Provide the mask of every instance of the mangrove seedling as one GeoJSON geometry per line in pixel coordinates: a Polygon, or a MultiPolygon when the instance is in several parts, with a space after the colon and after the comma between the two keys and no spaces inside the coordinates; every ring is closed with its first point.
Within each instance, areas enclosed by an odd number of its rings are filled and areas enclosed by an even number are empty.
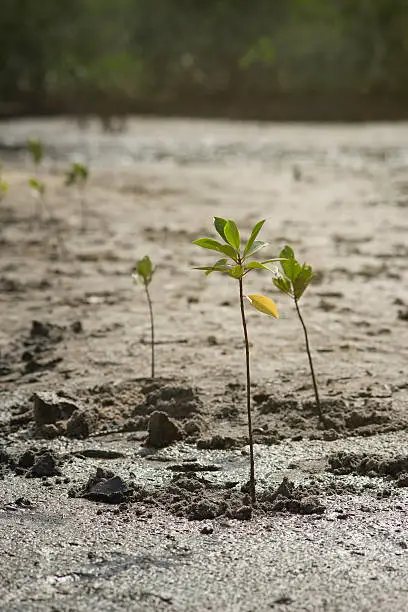
{"type": "Polygon", "coordinates": [[[42,221],[43,217],[43,212],[46,208],[44,196],[45,192],[45,184],[40,179],[40,168],[44,153],[43,146],[40,140],[32,138],[27,141],[27,149],[34,166],[34,176],[28,180],[28,183],[31,188],[34,195],[35,203],[35,217],[38,221],[42,221]]]}
{"type": "MultiPolygon", "coordinates": [[[[45,183],[39,180],[31,177],[28,181],[29,185],[31,188],[35,198],[38,218],[43,219],[43,210],[47,215],[49,220],[52,220],[52,216],[47,204],[45,196],[46,192],[46,187],[45,183]]],[[[61,254],[65,257],[68,252],[63,239],[60,231],[57,224],[55,231],[55,235],[61,254]]]]}
{"type": "Polygon", "coordinates": [[[2,169],[0,164],[0,203],[3,201],[6,196],[8,192],[8,184],[2,177],[2,169]]]}
{"type": "MultiPolygon", "coordinates": [[[[255,478],[255,469],[252,426],[251,397],[250,354],[246,317],[245,313],[243,279],[249,272],[258,269],[268,270],[266,264],[278,260],[256,261],[248,261],[252,256],[263,248],[267,244],[256,239],[265,221],[265,219],[256,223],[244,247],[241,243],[240,233],[235,221],[214,217],[214,228],[221,238],[223,243],[211,238],[201,238],[192,242],[200,247],[218,252],[226,256],[220,259],[211,266],[195,268],[205,271],[206,275],[216,271],[227,275],[238,281],[239,291],[239,302],[245,347],[246,379],[246,397],[249,445],[250,451],[250,473],[249,488],[252,503],[256,503],[255,478]]],[[[261,295],[254,294],[246,296],[255,308],[278,319],[278,312],[275,304],[271,299],[261,295]]]]}
{"type": "Polygon", "coordinates": [[[313,273],[312,266],[305,264],[302,265],[296,260],[293,249],[289,246],[285,246],[280,253],[283,274],[277,272],[273,280],[274,285],[283,293],[288,295],[293,299],[298,317],[304,332],[305,346],[308,358],[316,403],[320,421],[323,419],[322,409],[319,394],[313,363],[310,347],[307,329],[299,306],[299,302],[305,291],[311,282],[317,276],[313,273]]]}
{"type": "Polygon", "coordinates": [[[27,142],[27,149],[30,155],[35,167],[37,174],[43,158],[44,154],[43,146],[40,140],[34,138],[30,138],[27,142]]]}
{"type": "Polygon", "coordinates": [[[154,379],[155,375],[155,341],[154,320],[152,303],[149,290],[149,286],[152,280],[155,270],[155,269],[149,256],[146,256],[137,262],[132,276],[135,282],[135,283],[143,285],[145,291],[149,309],[150,319],[151,343],[151,378],[154,379]]]}
{"type": "Polygon", "coordinates": [[[85,192],[87,181],[89,177],[89,171],[88,167],[78,162],[74,162],[66,174],[65,186],[69,186],[76,185],[78,189],[81,211],[81,228],[83,232],[86,230],[87,220],[87,213],[85,192]]]}
{"type": "Polygon", "coordinates": [[[36,205],[36,215],[37,220],[43,220],[43,211],[45,211],[49,214],[46,204],[45,200],[45,196],[46,188],[45,183],[36,178],[29,178],[28,183],[31,188],[36,205]]]}

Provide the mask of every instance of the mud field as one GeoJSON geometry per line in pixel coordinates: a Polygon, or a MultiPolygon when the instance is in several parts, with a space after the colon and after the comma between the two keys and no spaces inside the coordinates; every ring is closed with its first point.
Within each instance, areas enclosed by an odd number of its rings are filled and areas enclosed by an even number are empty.
{"type": "Polygon", "coordinates": [[[0,609],[9,611],[170,610],[402,612],[408,609],[408,376],[408,125],[314,126],[136,119],[124,133],[103,133],[95,122],[85,127],[63,120],[20,121],[0,124],[0,158],[10,190],[0,207],[0,391],[0,609]],[[281,314],[278,322],[247,308],[251,347],[258,503],[252,510],[246,491],[248,459],[244,379],[244,353],[236,283],[218,274],[206,278],[192,268],[215,259],[190,242],[210,233],[212,215],[235,219],[245,234],[261,217],[267,220],[261,237],[269,242],[264,258],[276,256],[287,242],[319,273],[304,299],[303,314],[307,321],[324,410],[324,422],[319,424],[300,326],[291,302],[275,292],[268,274],[249,276],[246,290],[273,296],[281,314]],[[135,260],[148,253],[158,266],[151,288],[156,318],[157,380],[150,381],[149,319],[144,294],[130,279],[135,260]],[[32,216],[36,206],[26,180],[34,173],[23,149],[28,136],[41,137],[47,151],[40,178],[47,184],[46,204],[53,217],[39,224],[32,216]],[[86,193],[87,229],[81,233],[79,193],[64,186],[64,170],[73,158],[90,164],[91,178],[86,193]]]}

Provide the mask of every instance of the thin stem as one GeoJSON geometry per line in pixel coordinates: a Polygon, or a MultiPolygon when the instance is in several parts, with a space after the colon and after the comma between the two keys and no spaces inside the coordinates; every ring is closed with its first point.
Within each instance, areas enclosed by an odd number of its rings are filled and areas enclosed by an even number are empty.
{"type": "Polygon", "coordinates": [[[80,196],[81,218],[81,232],[83,233],[86,231],[87,227],[87,214],[85,198],[85,194],[84,185],[80,186],[80,196]]]}
{"type": "Polygon", "coordinates": [[[246,366],[246,392],[247,406],[248,426],[248,430],[250,453],[250,492],[252,505],[256,503],[255,478],[254,451],[253,444],[252,424],[251,405],[251,390],[250,367],[250,359],[249,344],[247,328],[244,305],[243,282],[242,278],[239,278],[239,283],[240,305],[245,344],[246,366]]]}
{"type": "Polygon", "coordinates": [[[322,421],[323,417],[319,394],[315,375],[312,358],[310,348],[308,337],[307,329],[301,314],[297,298],[294,297],[295,306],[304,332],[306,349],[308,357],[311,373],[313,384],[316,402],[319,414],[320,421],[322,421]]]}
{"type": "Polygon", "coordinates": [[[150,315],[151,337],[151,378],[154,379],[155,377],[155,350],[154,348],[155,344],[154,331],[154,324],[153,311],[152,304],[147,284],[145,284],[146,293],[149,309],[150,315]]]}

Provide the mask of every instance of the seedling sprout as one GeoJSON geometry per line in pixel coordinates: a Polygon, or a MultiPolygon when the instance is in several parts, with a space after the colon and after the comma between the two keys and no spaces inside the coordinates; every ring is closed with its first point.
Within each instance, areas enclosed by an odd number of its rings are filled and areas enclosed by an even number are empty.
{"type": "Polygon", "coordinates": [[[150,317],[151,341],[151,378],[154,379],[155,375],[155,339],[154,322],[152,302],[149,291],[149,286],[152,280],[155,270],[155,269],[149,256],[145,256],[140,260],[138,261],[132,275],[135,283],[143,285],[145,291],[148,304],[150,317]]]}
{"type": "Polygon", "coordinates": [[[66,186],[77,185],[80,199],[81,213],[81,223],[83,233],[86,229],[87,221],[87,213],[85,193],[86,184],[89,177],[89,171],[88,167],[78,162],[74,162],[66,174],[66,178],[65,182],[66,186]]]}
{"type": "Polygon", "coordinates": [[[49,215],[45,201],[45,190],[46,190],[44,182],[40,180],[39,176],[40,174],[40,168],[44,155],[43,146],[40,140],[32,138],[27,141],[27,149],[34,166],[34,176],[28,179],[28,183],[31,188],[34,195],[35,205],[35,217],[38,221],[42,221],[43,217],[43,211],[47,211],[49,215]]]}
{"type": "Polygon", "coordinates": [[[282,292],[290,296],[294,301],[296,311],[303,329],[305,341],[305,346],[308,358],[313,385],[316,403],[320,421],[322,421],[323,415],[311,353],[307,329],[299,306],[299,302],[305,291],[316,275],[314,274],[311,266],[306,264],[301,265],[295,258],[293,249],[289,246],[285,246],[281,252],[280,256],[282,260],[281,265],[284,275],[277,272],[273,280],[274,285],[282,292]]]}
{"type": "MultiPolygon", "coordinates": [[[[240,233],[236,224],[233,220],[228,220],[218,217],[214,217],[214,228],[222,239],[223,243],[211,238],[200,238],[192,243],[198,246],[221,253],[227,256],[216,261],[214,265],[195,268],[204,271],[208,275],[213,272],[219,272],[227,275],[237,280],[239,287],[239,300],[245,347],[246,373],[246,396],[249,444],[250,450],[250,477],[249,484],[251,501],[254,505],[256,501],[254,452],[253,443],[251,398],[250,354],[247,325],[245,313],[243,279],[249,272],[258,269],[268,270],[266,264],[278,260],[256,261],[247,261],[267,244],[256,239],[265,221],[265,219],[256,223],[244,248],[242,249],[240,233]]],[[[253,294],[247,297],[251,304],[258,310],[278,319],[278,312],[275,304],[271,299],[261,295],[253,294]]]]}

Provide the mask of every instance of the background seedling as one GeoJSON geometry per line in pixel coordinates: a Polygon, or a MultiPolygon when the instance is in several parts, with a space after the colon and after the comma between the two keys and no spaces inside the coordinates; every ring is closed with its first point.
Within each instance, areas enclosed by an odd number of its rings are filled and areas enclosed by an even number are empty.
{"type": "Polygon", "coordinates": [[[153,310],[152,303],[149,291],[149,286],[152,280],[155,270],[155,269],[149,257],[145,256],[140,260],[137,263],[132,276],[135,282],[143,285],[146,293],[150,316],[151,340],[151,378],[154,379],[155,375],[155,346],[154,323],[153,310]]]}
{"type": "MultiPolygon", "coordinates": [[[[270,260],[262,262],[256,261],[248,261],[248,259],[263,248],[267,244],[256,239],[265,221],[263,220],[256,223],[244,248],[241,247],[241,239],[239,230],[235,222],[231,220],[215,217],[214,222],[215,229],[222,239],[223,243],[211,238],[201,238],[192,243],[204,248],[221,253],[227,257],[218,260],[213,266],[200,267],[196,269],[205,271],[206,275],[215,272],[223,273],[237,280],[239,285],[239,301],[245,346],[246,368],[246,389],[248,432],[250,451],[250,492],[252,504],[256,503],[255,480],[255,471],[252,426],[251,401],[250,352],[244,302],[243,279],[249,272],[258,269],[268,269],[265,264],[276,260],[270,260]]],[[[255,308],[272,316],[278,318],[276,306],[272,300],[264,296],[254,294],[247,297],[255,308]]]]}
{"type": "Polygon", "coordinates": [[[37,175],[40,166],[43,159],[44,153],[43,146],[40,140],[32,138],[27,141],[27,148],[33,162],[36,170],[37,175]]]}
{"type": "Polygon", "coordinates": [[[40,179],[40,168],[44,154],[42,142],[37,139],[32,138],[27,141],[27,149],[34,166],[34,176],[28,179],[28,183],[31,188],[34,195],[35,205],[35,218],[39,221],[43,221],[43,212],[48,211],[45,202],[45,184],[40,179]]]}
{"type": "Polygon", "coordinates": [[[87,215],[85,191],[88,178],[89,178],[89,171],[88,167],[78,162],[74,162],[66,174],[66,178],[65,182],[66,186],[77,185],[79,194],[81,210],[81,227],[82,231],[86,231],[87,219],[87,215]]]}
{"type": "Polygon", "coordinates": [[[45,197],[46,188],[45,183],[36,178],[29,178],[28,183],[31,188],[36,204],[36,212],[35,216],[39,221],[43,220],[43,211],[46,211],[49,217],[51,218],[51,215],[48,209],[46,204],[45,197]]]}
{"type": "Polygon", "coordinates": [[[3,201],[6,196],[8,192],[8,184],[2,177],[2,168],[0,164],[0,203],[3,201]]]}
{"type": "Polygon", "coordinates": [[[281,266],[284,274],[283,275],[278,272],[273,280],[274,285],[283,293],[287,294],[294,300],[295,308],[303,329],[304,333],[306,351],[308,356],[315,397],[320,421],[322,421],[323,416],[316,378],[313,365],[309,342],[307,329],[299,307],[299,302],[305,291],[316,275],[314,274],[311,266],[306,264],[301,265],[295,258],[293,249],[289,246],[285,246],[280,254],[281,260],[281,266]]]}
{"type": "MultiPolygon", "coordinates": [[[[46,212],[49,219],[52,219],[52,216],[45,199],[46,189],[45,183],[39,180],[34,178],[30,178],[28,182],[33,192],[35,199],[37,203],[37,210],[39,210],[40,220],[43,216],[42,211],[46,212]]],[[[66,256],[68,252],[66,248],[65,244],[58,226],[57,226],[55,230],[55,236],[57,240],[60,251],[63,256],[66,256]]]]}

